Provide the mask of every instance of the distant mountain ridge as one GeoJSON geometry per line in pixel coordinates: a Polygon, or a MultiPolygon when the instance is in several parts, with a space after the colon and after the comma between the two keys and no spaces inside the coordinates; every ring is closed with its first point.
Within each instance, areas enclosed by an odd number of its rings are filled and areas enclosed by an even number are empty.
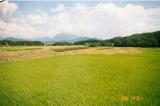
{"type": "Polygon", "coordinates": [[[59,33],[61,34],[57,34],[52,40],[53,41],[60,42],[64,42],[71,41],[73,39],[77,38],[77,36],[72,34],[64,33],[59,33]]]}
{"type": "Polygon", "coordinates": [[[61,33],[56,35],[52,38],[47,37],[41,38],[36,38],[43,42],[49,44],[57,42],[67,42],[71,43],[84,40],[92,39],[94,38],[84,37],[80,36],[82,37],[80,37],[73,34],[63,33],[61,33]]]}
{"type": "Polygon", "coordinates": [[[4,40],[15,41],[26,41],[24,39],[11,37],[8,37],[4,38],[0,39],[0,40],[4,40]]]}
{"type": "Polygon", "coordinates": [[[0,38],[0,40],[4,40],[15,41],[40,41],[47,44],[51,44],[57,42],[64,42],[73,43],[78,41],[82,41],[92,39],[98,39],[96,38],[92,38],[80,36],[80,37],[73,34],[65,33],[62,33],[58,34],[55,36],[51,38],[50,37],[46,37],[32,38],[27,38],[25,39],[13,37],[0,38]]]}
{"type": "Polygon", "coordinates": [[[92,39],[88,37],[80,37],[73,34],[63,33],[59,33],[61,34],[57,34],[52,40],[52,41],[57,42],[68,42],[72,43],[78,41],[92,39]]]}

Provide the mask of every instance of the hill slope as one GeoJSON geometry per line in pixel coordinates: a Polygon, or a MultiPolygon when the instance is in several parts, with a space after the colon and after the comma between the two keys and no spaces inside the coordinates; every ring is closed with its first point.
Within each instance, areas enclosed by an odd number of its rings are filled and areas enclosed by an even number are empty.
{"type": "Polygon", "coordinates": [[[142,33],[138,34],[134,34],[130,36],[124,37],[116,37],[112,39],[106,40],[104,41],[107,42],[114,43],[114,46],[121,47],[160,47],[160,31],[155,31],[157,32],[142,33]]]}

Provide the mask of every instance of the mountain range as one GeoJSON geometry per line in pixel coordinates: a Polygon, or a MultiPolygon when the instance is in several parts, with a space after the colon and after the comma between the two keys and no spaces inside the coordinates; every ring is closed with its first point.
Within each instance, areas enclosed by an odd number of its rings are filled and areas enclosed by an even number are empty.
{"type": "MultiPolygon", "coordinates": [[[[83,45],[88,43],[97,44],[103,45],[103,46],[107,44],[114,44],[115,47],[160,47],[160,31],[155,31],[153,32],[149,32],[133,34],[128,36],[121,37],[117,37],[109,39],[103,40],[95,38],[81,37],[80,37],[70,34],[63,33],[59,34],[52,38],[44,38],[30,39],[30,41],[37,41],[41,41],[40,44],[42,43],[47,44],[58,44],[63,43],[61,44],[69,43],[73,43],[73,41],[75,45],[83,45]]],[[[28,39],[23,39],[11,37],[7,37],[7,38],[0,37],[1,40],[7,40],[9,42],[8,40],[13,41],[29,41],[28,39]]],[[[2,45],[5,45],[6,43],[6,41],[1,41],[2,45]]],[[[15,43],[16,45],[16,42],[13,42],[10,44],[15,43]]]]}
{"type": "Polygon", "coordinates": [[[77,36],[72,34],[65,33],[62,33],[58,34],[55,36],[51,38],[49,37],[44,37],[34,38],[24,39],[12,37],[0,38],[0,40],[4,40],[17,41],[23,41],[27,40],[32,41],[41,41],[45,43],[49,43],[60,42],[67,42],[71,43],[79,41],[93,39],[98,39],[96,38],[82,37],[77,36]]]}
{"type": "Polygon", "coordinates": [[[4,38],[0,38],[0,40],[4,40],[15,41],[26,41],[24,39],[11,37],[8,37],[4,38]]]}

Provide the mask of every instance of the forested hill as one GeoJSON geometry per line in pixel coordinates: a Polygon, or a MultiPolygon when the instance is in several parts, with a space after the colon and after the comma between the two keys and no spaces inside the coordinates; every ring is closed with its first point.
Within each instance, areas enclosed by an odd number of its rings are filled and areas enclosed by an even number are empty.
{"type": "Polygon", "coordinates": [[[103,41],[109,43],[114,43],[114,46],[119,47],[160,47],[160,31],[155,31],[157,32],[144,33],[138,34],[134,34],[130,36],[124,37],[117,37],[107,40],[103,41]]]}

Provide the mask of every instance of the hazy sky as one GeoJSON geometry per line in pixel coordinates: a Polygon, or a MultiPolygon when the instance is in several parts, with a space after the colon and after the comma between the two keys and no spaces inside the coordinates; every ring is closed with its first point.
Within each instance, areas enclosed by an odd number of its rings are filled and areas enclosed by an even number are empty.
{"type": "Polygon", "coordinates": [[[53,37],[57,34],[62,33],[67,33],[74,34],[78,36],[95,37],[104,39],[113,37],[118,36],[124,36],[135,33],[150,32],[160,30],[160,1],[145,1],[147,2],[141,1],[137,2],[131,1],[133,2],[121,1],[118,2],[114,1],[93,1],[95,2],[87,1],[88,2],[80,1],[37,1],[39,0],[34,1],[30,0],[31,1],[18,1],[13,0],[11,1],[0,2],[0,37],[7,37],[9,36],[23,38],[49,37],[53,37]]]}

